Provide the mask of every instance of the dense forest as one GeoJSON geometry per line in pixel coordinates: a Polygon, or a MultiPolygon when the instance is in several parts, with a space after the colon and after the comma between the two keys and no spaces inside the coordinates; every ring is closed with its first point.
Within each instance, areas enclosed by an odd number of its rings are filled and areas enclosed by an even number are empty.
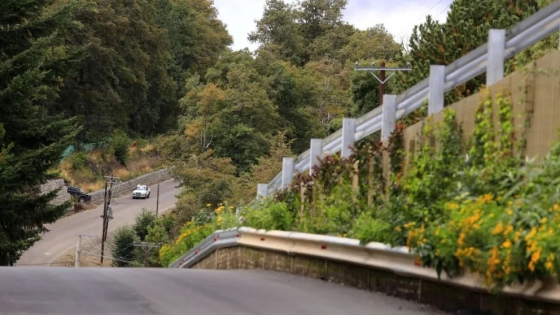
{"type": "MultiPolygon", "coordinates": [[[[397,75],[388,82],[385,93],[399,93],[426,77],[430,64],[447,64],[484,43],[490,28],[507,28],[547,4],[543,1],[485,0],[457,0],[452,2],[446,23],[438,23],[428,16],[424,23],[415,27],[408,43],[398,43],[382,24],[374,24],[366,30],[359,30],[342,19],[347,0],[302,0],[292,6],[279,0],[266,0],[265,12],[248,38],[259,45],[258,51],[233,51],[228,47],[233,41],[212,2],[207,0],[7,0],[0,3],[0,265],[10,265],[46,231],[44,225],[58,219],[69,205],[49,206],[55,192],[38,196],[35,186],[58,175],[49,171],[59,162],[62,151],[70,144],[106,141],[116,134],[126,133],[130,137],[157,138],[158,149],[169,162],[184,188],[174,214],[176,230],[208,204],[217,205],[225,201],[237,203],[249,202],[254,196],[256,183],[269,181],[279,170],[282,157],[306,151],[310,138],[324,137],[339,128],[343,117],[357,117],[379,106],[378,83],[371,75],[353,71],[354,62],[386,61],[388,66],[412,64],[413,72],[397,75]]],[[[475,92],[482,86],[483,78],[478,78],[449,93],[448,104],[475,92]]],[[[508,71],[521,66],[546,49],[536,47],[510,61],[508,71]]]]}

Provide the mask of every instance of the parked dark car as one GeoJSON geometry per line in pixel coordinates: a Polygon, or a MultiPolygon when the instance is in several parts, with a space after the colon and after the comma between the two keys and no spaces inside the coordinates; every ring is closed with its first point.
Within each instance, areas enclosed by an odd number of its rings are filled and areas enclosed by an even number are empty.
{"type": "Polygon", "coordinates": [[[67,192],[73,197],[77,199],[80,203],[86,202],[90,202],[91,200],[91,195],[89,195],[83,192],[80,188],[76,187],[68,186],[67,188],[67,192]]]}

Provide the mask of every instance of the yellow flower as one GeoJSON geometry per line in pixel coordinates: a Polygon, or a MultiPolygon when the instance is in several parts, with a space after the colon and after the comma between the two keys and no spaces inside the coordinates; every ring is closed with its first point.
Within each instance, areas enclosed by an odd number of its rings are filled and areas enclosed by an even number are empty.
{"type": "Polygon", "coordinates": [[[459,207],[457,203],[451,203],[450,205],[449,203],[449,208],[450,210],[454,210],[458,208],[459,207]]]}
{"type": "Polygon", "coordinates": [[[559,209],[559,205],[558,204],[554,204],[553,209],[556,211],[560,210],[559,209]]]}
{"type": "Polygon", "coordinates": [[[464,232],[460,234],[458,241],[459,246],[463,246],[464,245],[464,241],[466,237],[466,235],[464,232]]]}
{"type": "Polygon", "coordinates": [[[502,222],[499,222],[495,228],[494,227],[493,234],[496,235],[502,233],[504,229],[503,226],[502,222]]]}
{"type": "Polygon", "coordinates": [[[529,234],[526,235],[525,239],[526,241],[532,239],[535,235],[537,232],[537,230],[534,226],[529,233],[529,234]]]}
{"type": "Polygon", "coordinates": [[[224,208],[223,206],[219,206],[215,211],[216,215],[217,214],[221,213],[224,209],[224,208]]]}
{"type": "Polygon", "coordinates": [[[503,234],[505,236],[509,235],[512,231],[513,232],[514,229],[512,225],[508,225],[504,231],[503,234]]]}
{"type": "Polygon", "coordinates": [[[206,207],[211,207],[211,204],[206,204],[206,207]]]}
{"type": "Polygon", "coordinates": [[[487,203],[493,200],[494,196],[491,194],[485,194],[477,199],[477,203],[480,204],[487,203]]]}
{"type": "Polygon", "coordinates": [[[510,248],[512,245],[511,241],[507,240],[502,244],[503,249],[504,248],[510,248]]]}
{"type": "Polygon", "coordinates": [[[543,224],[547,222],[547,217],[543,217],[540,221],[540,223],[544,223],[543,224]]]}
{"type": "Polygon", "coordinates": [[[553,267],[553,263],[549,261],[545,263],[545,266],[548,271],[552,271],[553,267]]]}
{"type": "Polygon", "coordinates": [[[538,262],[540,258],[540,256],[542,249],[539,249],[531,255],[531,260],[529,263],[528,268],[532,271],[536,270],[535,269],[535,266],[538,262]]]}

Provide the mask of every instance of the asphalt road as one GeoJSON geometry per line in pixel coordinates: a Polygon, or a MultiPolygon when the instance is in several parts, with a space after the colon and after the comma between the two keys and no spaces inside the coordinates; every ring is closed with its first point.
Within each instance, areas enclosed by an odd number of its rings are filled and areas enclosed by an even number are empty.
{"type": "MultiPolygon", "coordinates": [[[[101,205],[94,209],[85,211],[63,218],[52,224],[46,226],[50,231],[43,235],[43,239],[33,245],[34,246],[25,252],[15,265],[18,266],[28,266],[47,265],[53,263],[59,256],[64,254],[76,246],[79,234],[101,235],[103,206],[101,205]]],[[[156,205],[156,199],[157,185],[150,186],[151,192],[150,198],[146,199],[132,199],[130,194],[121,197],[116,199],[116,203],[112,203],[113,215],[114,219],[109,222],[109,232],[116,230],[118,227],[129,224],[133,224],[137,214],[141,212],[142,208],[148,208],[155,211],[156,205]]],[[[175,205],[176,197],[180,190],[175,187],[178,183],[171,180],[160,182],[159,213],[162,213],[175,205]]]]}
{"type": "Polygon", "coordinates": [[[207,315],[355,315],[363,314],[376,315],[432,315],[445,313],[402,300],[318,280],[265,271],[231,270],[169,269],[115,268],[75,268],[53,267],[13,268],[5,267],[0,269],[0,314],[5,315],[41,314],[58,315],[174,315],[186,314],[207,315]]]}

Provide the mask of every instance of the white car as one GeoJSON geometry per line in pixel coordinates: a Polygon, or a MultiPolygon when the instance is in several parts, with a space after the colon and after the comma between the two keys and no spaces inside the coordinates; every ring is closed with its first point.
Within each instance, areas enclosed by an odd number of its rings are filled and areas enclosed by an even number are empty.
{"type": "Polygon", "coordinates": [[[150,188],[145,185],[138,185],[134,190],[132,193],[132,197],[133,199],[137,199],[140,198],[145,199],[150,197],[150,188]]]}

